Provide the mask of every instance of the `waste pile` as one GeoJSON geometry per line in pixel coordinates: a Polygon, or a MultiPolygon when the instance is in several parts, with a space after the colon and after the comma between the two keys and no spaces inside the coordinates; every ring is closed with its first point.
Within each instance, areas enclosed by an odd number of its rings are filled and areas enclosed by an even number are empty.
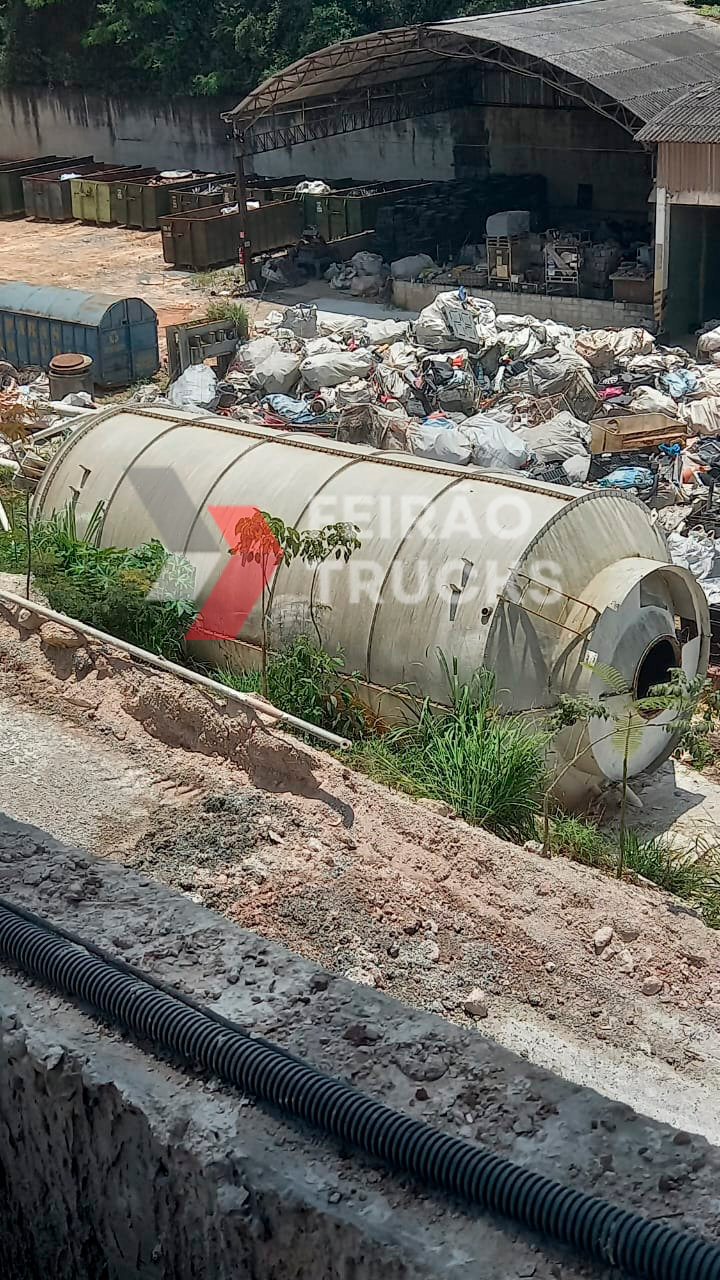
{"type": "MultiPolygon", "coordinates": [[[[214,412],[249,424],[310,433],[372,449],[398,451],[438,464],[455,464],[471,470],[509,471],[539,483],[621,489],[649,505],[671,540],[673,558],[691,569],[703,586],[720,625],[720,506],[715,509],[715,486],[720,473],[720,321],[710,322],[698,336],[695,357],[682,347],[662,346],[645,328],[575,329],[548,319],[501,314],[489,300],[471,296],[462,288],[442,293],[413,320],[335,314],[302,304],[271,312],[238,347],[222,380],[208,364],[189,365],[164,393],[155,382],[137,389],[130,398],[135,405],[163,404],[199,415],[214,412]]],[[[48,405],[47,378],[38,370],[23,373],[0,365],[0,466],[37,471],[73,406],[87,407],[88,397],[69,397],[60,405],[48,405]],[[2,426],[26,412],[30,428],[4,440],[2,426]]],[[[368,271],[372,255],[362,254],[362,266],[368,271]]],[[[402,259],[390,269],[403,270],[402,259]]]]}
{"type": "MultiPolygon", "coordinates": [[[[569,225],[559,228],[548,227],[527,208],[492,213],[485,221],[485,238],[476,242],[466,234],[461,244],[442,255],[443,239],[437,239],[437,263],[433,258],[433,237],[417,235],[411,245],[396,237],[392,247],[401,248],[407,260],[421,262],[413,275],[392,274],[394,278],[450,286],[464,285],[468,287],[601,298],[644,305],[652,303],[653,257],[645,232],[633,224],[600,223],[592,229],[569,225]],[[542,230],[530,229],[537,222],[542,230]]],[[[379,213],[378,226],[402,213],[403,205],[379,213]]],[[[387,241],[378,233],[375,246],[387,253],[387,241]]]]}
{"type": "Polygon", "coordinates": [[[311,433],[375,449],[399,451],[436,463],[449,463],[473,469],[518,472],[539,483],[623,489],[651,506],[672,538],[677,561],[690,564],[720,606],[720,555],[710,563],[706,545],[720,529],[720,513],[711,519],[716,475],[720,475],[720,323],[714,322],[699,335],[696,358],[682,348],[663,346],[644,328],[577,330],[554,321],[499,313],[490,301],[470,296],[462,289],[442,293],[413,321],[334,314],[303,304],[272,312],[238,348],[222,382],[208,365],[189,366],[162,396],[154,384],[135,392],[135,402],[160,401],[201,414],[212,411],[253,424],[311,433]],[[705,538],[703,557],[692,549],[705,538]]]}
{"type": "Polygon", "coordinates": [[[297,284],[303,273],[325,277],[333,287],[352,291],[356,296],[379,295],[388,280],[538,294],[543,293],[609,299],[648,308],[652,305],[654,250],[648,239],[647,225],[632,219],[588,219],[579,211],[566,211],[560,224],[548,223],[544,178],[537,175],[496,176],[479,181],[359,186],[330,194],[325,182],[302,182],[293,191],[303,229],[295,243],[281,237],[298,236],[300,221],[290,222],[275,209],[260,211],[271,220],[266,227],[257,223],[250,235],[251,253],[263,257],[259,276],[270,283],[297,284]],[[347,260],[348,240],[354,240],[364,235],[363,254],[365,266],[347,260]],[[398,260],[404,263],[402,275],[391,268],[398,260]]]}
{"type": "Polygon", "coordinates": [[[379,210],[376,221],[376,248],[387,261],[423,252],[442,264],[453,259],[474,236],[474,229],[484,227],[487,219],[498,210],[519,207],[541,216],[546,203],[546,181],[541,175],[496,175],[474,180],[426,183],[422,189],[409,192],[407,198],[396,199],[379,210]]]}
{"type": "MultiPolygon", "coordinates": [[[[96,407],[93,398],[86,392],[70,393],[58,402],[51,402],[48,374],[38,367],[29,367],[19,370],[0,358],[0,473],[12,475],[14,487],[33,490],[61,440],[77,423],[78,413],[96,407]]],[[[0,503],[0,529],[7,531],[9,521],[0,503]]]]}

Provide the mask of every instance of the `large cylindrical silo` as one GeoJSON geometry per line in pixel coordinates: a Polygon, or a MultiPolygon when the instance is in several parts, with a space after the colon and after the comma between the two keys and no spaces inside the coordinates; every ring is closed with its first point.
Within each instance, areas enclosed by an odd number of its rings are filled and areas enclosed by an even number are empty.
{"type": "MultiPolygon", "coordinates": [[[[437,652],[458,660],[461,676],[485,665],[495,672],[499,699],[507,710],[540,713],[565,693],[608,697],[608,687],[591,665],[600,663],[618,672],[638,696],[680,665],[689,676],[705,671],[710,641],[706,598],[689,572],[670,564],[663,534],[641,502],[618,492],[575,490],[525,481],[515,473],[482,473],[243,424],[212,416],[200,419],[169,410],[127,408],[105,411],[83,421],[49,465],[36,496],[35,511],[41,518],[75,500],[79,526],[104,502],[103,543],[130,546],[158,536],[169,550],[187,555],[196,568],[202,601],[209,596],[228,564],[228,547],[220,527],[234,527],[234,510],[252,505],[305,529],[344,520],[360,523],[362,544],[347,566],[340,564],[316,577],[314,615],[328,649],[342,649],[347,670],[357,672],[370,689],[413,685],[440,702],[448,695],[437,652]]],[[[557,743],[561,761],[577,761],[565,777],[568,790],[620,777],[623,756],[603,719],[557,743]]],[[[257,603],[238,635],[237,599],[223,600],[222,621],[202,642],[203,655],[219,665],[247,666],[247,647],[260,641],[260,607],[257,603]]],[[[279,570],[273,588],[272,623],[275,636],[305,628],[313,571],[299,561],[279,570]]],[[[674,743],[671,710],[651,717],[629,760],[632,775],[667,757],[674,743]]],[[[611,715],[619,717],[629,698],[620,694],[606,702],[611,715]]]]}

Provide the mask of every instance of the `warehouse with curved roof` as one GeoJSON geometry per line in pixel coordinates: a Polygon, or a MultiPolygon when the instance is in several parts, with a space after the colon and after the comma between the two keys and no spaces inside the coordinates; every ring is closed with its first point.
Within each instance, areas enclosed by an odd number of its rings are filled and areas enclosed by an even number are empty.
{"type": "MultiPolygon", "coordinates": [[[[302,171],[328,180],[349,172],[358,180],[479,181],[495,176],[541,176],[545,183],[544,221],[596,234],[623,227],[626,244],[647,242],[646,269],[656,236],[654,187],[656,147],[639,133],[661,112],[702,86],[720,86],[720,24],[679,0],[568,0],[562,3],[399,28],[358,37],[314,52],[266,80],[228,114],[242,156],[263,157],[264,171],[302,171]]],[[[634,300],[652,316],[653,282],[634,300]]],[[[655,299],[655,318],[662,319],[662,298],[655,299]]],[[[576,319],[586,324],[590,313],[580,307],[576,319]]],[[[578,291],[592,297],[592,286],[578,291]]]]}
{"type": "Polygon", "coordinates": [[[265,81],[228,115],[244,129],[266,131],[269,112],[273,117],[304,108],[316,111],[322,101],[335,104],[387,87],[458,70],[458,64],[477,61],[528,77],[534,77],[636,130],[688,88],[720,78],[720,26],[678,0],[570,0],[562,3],[390,30],[341,42],[307,56],[265,81]]]}

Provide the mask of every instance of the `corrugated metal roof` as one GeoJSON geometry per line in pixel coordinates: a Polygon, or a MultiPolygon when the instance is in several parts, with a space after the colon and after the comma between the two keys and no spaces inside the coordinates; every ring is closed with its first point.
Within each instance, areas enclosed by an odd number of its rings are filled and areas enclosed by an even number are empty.
{"type": "MultiPolygon", "coordinates": [[[[115,304],[125,302],[122,297],[49,286],[38,286],[19,281],[0,281],[0,311],[16,311],[57,320],[92,326],[99,325],[110,308],[115,304]]],[[[152,310],[146,303],[136,300],[152,314],[152,310]]]]}
{"type": "Polygon", "coordinates": [[[396,29],[339,43],[307,56],[270,79],[242,101],[228,117],[251,119],[261,111],[288,110],[312,99],[335,98],[377,85],[448,68],[451,59],[472,58],[473,43],[479,59],[492,59],[492,49],[500,46],[518,53],[537,65],[537,74],[542,75],[542,63],[590,86],[629,111],[642,124],[685,89],[711,81],[720,81],[720,25],[679,0],[568,0],[562,3],[522,10],[474,16],[436,24],[396,29]]]}
{"type": "Polygon", "coordinates": [[[634,112],[641,119],[648,119],[645,99],[650,95],[675,92],[720,77],[720,24],[704,17],[688,6],[673,0],[573,0],[567,3],[530,10],[486,15],[436,24],[439,30],[461,32],[482,41],[492,40],[544,60],[585,81],[634,112]]]}
{"type": "Polygon", "coordinates": [[[720,144],[720,82],[696,86],[692,91],[673,101],[651,119],[637,135],[638,140],[645,142],[680,142],[704,144],[711,143],[720,144]]]}

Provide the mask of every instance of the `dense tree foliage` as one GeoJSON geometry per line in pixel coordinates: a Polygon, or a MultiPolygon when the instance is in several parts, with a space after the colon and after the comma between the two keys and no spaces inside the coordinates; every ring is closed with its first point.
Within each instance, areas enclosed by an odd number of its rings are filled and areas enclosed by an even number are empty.
{"type": "Polygon", "coordinates": [[[381,29],[464,14],[533,5],[544,0],[206,0],[202,4],[195,0],[0,0],[0,76],[4,83],[72,84],[90,88],[201,95],[243,94],[268,75],[309,52],[334,41],[381,29]]]}

